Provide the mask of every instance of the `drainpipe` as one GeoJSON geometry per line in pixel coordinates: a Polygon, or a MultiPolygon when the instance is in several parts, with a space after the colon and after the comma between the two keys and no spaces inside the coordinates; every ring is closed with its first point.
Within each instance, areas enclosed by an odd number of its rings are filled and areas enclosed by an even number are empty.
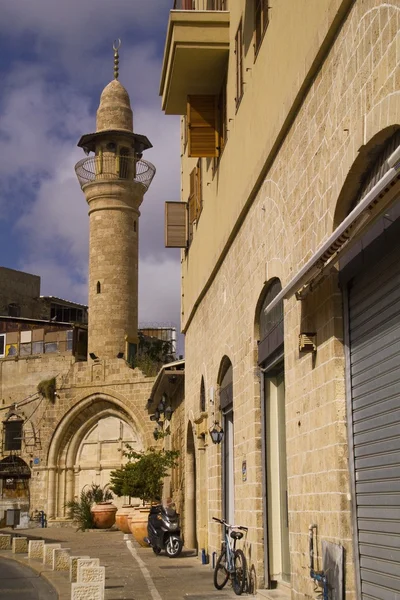
{"type": "Polygon", "coordinates": [[[322,571],[315,571],[314,566],[314,532],[317,528],[317,524],[310,524],[308,529],[309,531],[309,546],[310,568],[310,576],[314,581],[316,585],[323,588],[323,600],[328,600],[328,583],[326,574],[322,571]]]}

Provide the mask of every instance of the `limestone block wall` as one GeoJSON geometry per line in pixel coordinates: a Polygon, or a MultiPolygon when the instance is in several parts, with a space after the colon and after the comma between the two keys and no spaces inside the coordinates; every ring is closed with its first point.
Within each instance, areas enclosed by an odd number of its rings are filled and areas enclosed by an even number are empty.
{"type": "MultiPolygon", "coordinates": [[[[198,412],[201,378],[204,377],[206,390],[216,386],[222,358],[227,355],[233,364],[235,497],[236,521],[249,526],[247,553],[256,570],[259,584],[263,585],[263,534],[260,378],[256,365],[257,349],[257,306],[268,281],[277,276],[284,286],[334,230],[339,196],[348,211],[353,197],[341,193],[350,169],[363,146],[369,144],[379,132],[400,123],[399,20],[399,2],[384,3],[376,0],[355,3],[308,92],[292,126],[218,271],[198,307],[186,333],[186,421],[198,412]],[[247,481],[242,480],[241,466],[245,459],[247,466],[247,481]]],[[[308,524],[317,523],[319,538],[342,544],[346,550],[346,599],[355,598],[352,552],[344,379],[342,308],[337,278],[334,274],[301,305],[293,297],[284,304],[287,468],[289,484],[289,514],[292,598],[303,598],[312,595],[313,586],[308,576],[308,524]],[[318,348],[315,358],[298,354],[298,335],[302,327],[316,332],[318,348]]],[[[210,519],[221,512],[221,447],[209,445],[207,449],[208,469],[197,489],[208,483],[208,515],[210,551],[219,548],[220,530],[210,519]]],[[[211,426],[213,406],[208,404],[211,426]]]]}
{"type": "MultiPolygon", "coordinates": [[[[65,503],[79,493],[79,465],[75,463],[80,444],[88,432],[100,419],[112,416],[120,419],[134,431],[140,447],[146,447],[152,443],[152,426],[145,407],[155,378],[146,378],[138,369],[133,370],[121,359],[92,362],[73,363],[62,356],[44,356],[37,359],[25,359],[0,361],[3,404],[8,405],[33,395],[34,401],[20,407],[21,414],[25,417],[24,434],[26,438],[23,442],[20,457],[31,467],[30,492],[30,514],[37,510],[44,510],[48,517],[66,517],[65,503]],[[38,381],[56,375],[57,394],[53,402],[35,395],[38,381]]],[[[100,471],[108,465],[108,469],[120,466],[125,461],[122,449],[117,463],[107,459],[107,454],[95,461],[95,481],[104,485],[100,471]]],[[[108,452],[105,444],[104,453],[108,452]]]]}

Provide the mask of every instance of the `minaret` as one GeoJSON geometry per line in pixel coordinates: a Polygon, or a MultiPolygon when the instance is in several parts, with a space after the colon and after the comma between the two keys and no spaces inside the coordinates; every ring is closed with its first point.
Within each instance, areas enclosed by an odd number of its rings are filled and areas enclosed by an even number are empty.
{"type": "Polygon", "coordinates": [[[138,340],[138,249],[140,205],[156,171],[152,164],[142,159],[142,152],[151,146],[147,137],[133,133],[133,117],[128,93],[118,80],[119,44],[114,46],[114,79],[103,90],[97,112],[96,132],[82,136],[78,144],[87,154],[95,152],[78,163],[75,169],[89,207],[90,242],[89,247],[89,317],[88,352],[90,359],[121,358],[131,361],[135,354],[138,340]]]}

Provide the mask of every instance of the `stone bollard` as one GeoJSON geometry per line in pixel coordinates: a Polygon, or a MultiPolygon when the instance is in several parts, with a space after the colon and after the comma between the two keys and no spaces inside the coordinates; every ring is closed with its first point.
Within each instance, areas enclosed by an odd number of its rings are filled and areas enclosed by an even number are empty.
{"type": "Polygon", "coordinates": [[[45,544],[44,546],[43,563],[48,566],[52,567],[53,557],[53,549],[57,548],[61,548],[61,544],[59,543],[53,543],[49,544],[45,544]]]}
{"type": "Polygon", "coordinates": [[[71,557],[70,558],[70,582],[73,583],[73,582],[77,582],[77,561],[80,559],[90,559],[90,557],[88,556],[73,556],[71,557]]]}
{"type": "Polygon", "coordinates": [[[6,550],[11,549],[11,538],[12,538],[11,534],[0,534],[0,550],[6,550]]]}
{"type": "Polygon", "coordinates": [[[71,583],[71,600],[104,600],[105,595],[104,592],[104,585],[100,583],[71,583]]]}
{"type": "Polygon", "coordinates": [[[66,548],[54,548],[53,551],[52,569],[55,571],[69,571],[70,549],[66,548]]]}
{"type": "Polygon", "coordinates": [[[80,583],[101,583],[105,586],[105,566],[95,567],[89,567],[81,566],[79,572],[80,577],[78,581],[80,583]]]}
{"type": "Polygon", "coordinates": [[[85,558],[81,559],[77,559],[77,577],[76,582],[81,582],[81,579],[80,572],[83,567],[98,567],[100,566],[100,562],[99,558],[91,558],[83,559],[85,558]]]}
{"type": "Polygon", "coordinates": [[[28,555],[30,559],[34,559],[39,560],[43,562],[44,550],[44,540],[29,540],[28,547],[28,555]]]}
{"type": "Polygon", "coordinates": [[[28,551],[28,539],[25,537],[13,537],[12,544],[12,552],[16,554],[26,554],[28,551]]]}

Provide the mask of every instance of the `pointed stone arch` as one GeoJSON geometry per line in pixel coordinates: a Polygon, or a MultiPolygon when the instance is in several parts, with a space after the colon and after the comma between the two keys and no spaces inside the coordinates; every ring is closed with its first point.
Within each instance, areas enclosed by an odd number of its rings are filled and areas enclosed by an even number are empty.
{"type": "Polygon", "coordinates": [[[191,421],[188,422],[186,437],[186,477],[185,510],[185,546],[192,548],[197,548],[197,522],[196,499],[196,453],[194,431],[191,421]]]}
{"type": "MultiPolygon", "coordinates": [[[[49,446],[48,457],[48,506],[47,510],[49,519],[60,518],[65,518],[65,503],[75,497],[80,491],[79,487],[83,487],[84,480],[80,475],[80,465],[77,459],[85,441],[94,429],[101,426],[101,422],[105,420],[114,421],[117,427],[120,422],[121,428],[125,427],[133,432],[133,438],[138,449],[143,449],[146,441],[146,436],[136,415],[120,399],[107,394],[95,393],[83,399],[67,412],[59,423],[53,435],[49,446]]],[[[126,441],[122,436],[120,440],[120,450],[121,458],[115,459],[115,464],[107,464],[108,470],[119,467],[123,461],[123,446],[126,441]]],[[[100,454],[97,458],[96,464],[101,476],[102,463],[100,454]]]]}

